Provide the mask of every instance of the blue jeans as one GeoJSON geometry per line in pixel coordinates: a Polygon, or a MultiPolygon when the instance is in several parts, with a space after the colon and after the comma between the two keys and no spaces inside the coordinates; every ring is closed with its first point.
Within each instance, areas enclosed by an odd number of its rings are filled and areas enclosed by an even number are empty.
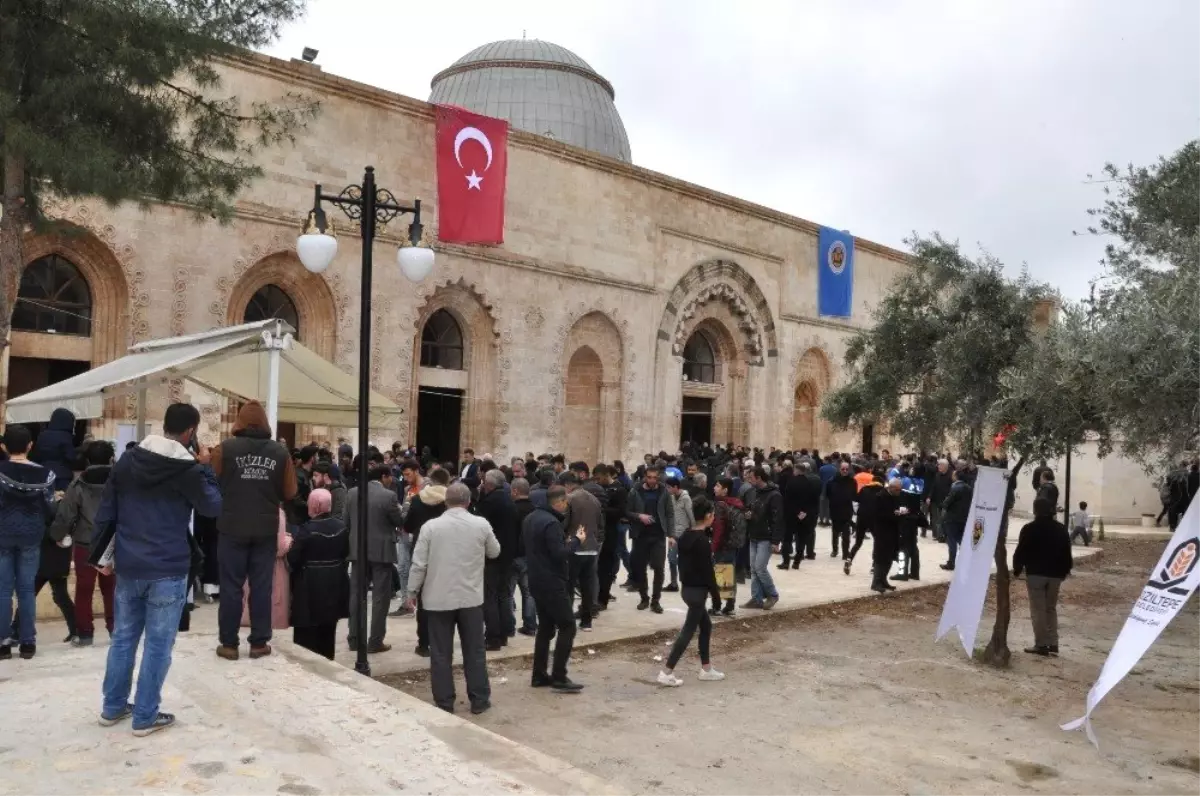
{"type": "Polygon", "coordinates": [[[411,535],[407,533],[401,533],[397,542],[397,562],[396,566],[398,571],[400,587],[398,593],[400,595],[407,595],[407,587],[409,575],[411,567],[411,535]]]}
{"type": "MultiPolygon", "coordinates": [[[[536,630],[538,625],[536,606],[529,588],[526,561],[523,557],[514,559],[512,567],[512,582],[520,592],[521,602],[522,628],[526,630],[536,630]]],[[[511,601],[515,619],[516,601],[514,596],[511,601]]]]}
{"type": "Polygon", "coordinates": [[[159,712],[162,687],[170,667],[174,642],[187,595],[188,581],[186,576],[156,580],[139,580],[123,577],[118,573],[116,577],[114,626],[103,685],[103,716],[118,716],[128,703],[132,686],[133,672],[138,647],[144,633],[145,643],[138,679],[132,725],[135,730],[152,725],[159,712]]]}
{"type": "Polygon", "coordinates": [[[618,526],[618,537],[616,547],[618,558],[613,564],[614,578],[619,572],[620,566],[623,565],[628,573],[630,566],[630,552],[627,544],[627,540],[629,527],[628,523],[623,521],[618,526]]]}
{"type": "Polygon", "coordinates": [[[16,595],[20,630],[19,644],[34,644],[36,640],[35,622],[36,608],[35,581],[40,561],[40,541],[26,545],[9,544],[0,546],[0,642],[9,639],[14,631],[12,627],[13,612],[12,605],[14,590],[16,595]]]}
{"type": "Polygon", "coordinates": [[[754,601],[760,602],[770,597],[778,598],[778,593],[769,570],[769,566],[772,553],[772,544],[770,540],[750,540],[751,596],[754,601]]]}
{"type": "Polygon", "coordinates": [[[667,556],[670,578],[670,584],[678,585],[678,549],[677,545],[673,544],[668,546],[667,556]]]}

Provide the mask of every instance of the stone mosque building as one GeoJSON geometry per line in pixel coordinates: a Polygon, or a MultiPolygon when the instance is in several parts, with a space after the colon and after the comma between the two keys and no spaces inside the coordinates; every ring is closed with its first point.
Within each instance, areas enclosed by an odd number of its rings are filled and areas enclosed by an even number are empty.
{"type": "MultiPolygon", "coordinates": [[[[405,410],[397,428],[372,429],[373,440],[430,445],[439,457],[451,460],[464,445],[499,456],[550,450],[591,461],[639,458],[644,451],[677,450],[682,440],[854,450],[883,448],[891,442],[870,427],[835,435],[819,417],[819,403],[839,378],[845,345],[906,259],[904,253],[856,238],[853,314],[845,321],[817,317],[817,224],[635,166],[612,85],[573,52],[546,42],[517,39],[477,47],[435,76],[428,103],[327,74],[313,64],[246,53],[223,64],[224,90],[246,102],[275,101],[292,92],[320,100],[321,113],[295,141],[260,153],[264,175],[240,196],[232,225],[198,220],[187,207],[58,203],[50,214],[75,228],[70,235],[30,235],[7,370],[7,396],[16,397],[122,355],[129,344],[275,316],[289,320],[305,345],[350,372],[357,360],[359,246],[355,235],[343,233],[336,261],[322,276],[306,272],[295,255],[295,239],[317,182],[334,191],[359,180],[366,164],[399,199],[424,198],[426,240],[436,240],[434,102],[451,104],[510,121],[505,243],[494,247],[435,244],[438,258],[431,278],[412,286],[395,268],[376,265],[372,383],[405,410]]],[[[150,418],[160,417],[169,399],[187,398],[201,408],[208,442],[229,431],[233,414],[226,400],[177,385],[152,397],[150,418]]],[[[134,416],[132,405],[113,403],[92,432],[110,438],[134,416]]],[[[348,435],[350,429],[282,427],[279,434],[294,442],[348,435]]],[[[375,262],[390,264],[399,229],[385,233],[375,262]]]]}

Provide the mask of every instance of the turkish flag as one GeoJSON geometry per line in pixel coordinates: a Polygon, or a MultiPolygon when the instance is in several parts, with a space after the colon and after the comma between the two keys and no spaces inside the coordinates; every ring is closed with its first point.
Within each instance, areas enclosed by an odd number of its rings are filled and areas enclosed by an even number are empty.
{"type": "Polygon", "coordinates": [[[440,241],[452,243],[503,244],[508,122],[476,114],[453,106],[437,105],[436,110],[436,154],[438,193],[438,237],[440,241]]]}

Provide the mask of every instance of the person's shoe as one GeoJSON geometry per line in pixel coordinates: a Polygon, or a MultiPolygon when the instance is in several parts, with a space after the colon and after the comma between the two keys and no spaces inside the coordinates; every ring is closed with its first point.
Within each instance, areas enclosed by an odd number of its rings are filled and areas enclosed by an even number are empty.
{"type": "Polygon", "coordinates": [[[790,562],[785,560],[780,564],[775,567],[779,570],[788,570],[790,566],[790,562]]]}
{"type": "Polygon", "coordinates": [[[592,632],[593,628],[591,624],[580,624],[579,630],[583,632],[592,632]]]}
{"type": "Polygon", "coordinates": [[[501,642],[495,641],[491,642],[487,642],[485,645],[485,651],[490,652],[497,652],[502,650],[504,645],[501,642]]]}
{"type": "Polygon", "coordinates": [[[702,681],[720,681],[725,679],[725,674],[711,667],[708,669],[701,669],[698,679],[702,681]]]}
{"type": "Polygon", "coordinates": [[[1050,656],[1051,652],[1050,648],[1047,646],[1033,646],[1024,649],[1025,653],[1046,657],[1050,656]]]}
{"type": "Polygon", "coordinates": [[[583,690],[583,685],[572,681],[569,677],[565,677],[560,680],[552,680],[550,686],[553,691],[560,693],[577,693],[583,690]]]}
{"type": "Polygon", "coordinates": [[[648,598],[643,598],[638,604],[636,608],[640,611],[645,610],[650,606],[650,602],[648,598]]]}
{"type": "Polygon", "coordinates": [[[551,678],[545,674],[533,674],[531,680],[531,687],[536,688],[540,688],[549,687],[552,682],[551,678]]]}
{"type": "Polygon", "coordinates": [[[652,602],[650,607],[651,611],[657,614],[663,614],[664,610],[661,605],[658,601],[652,602]]]}
{"type": "Polygon", "coordinates": [[[760,602],[752,599],[742,605],[741,608],[746,609],[762,609],[764,604],[760,602]]]}
{"type": "Polygon", "coordinates": [[[737,584],[741,585],[747,583],[747,576],[743,573],[737,573],[735,576],[735,580],[737,584]]]}
{"type": "Polygon", "coordinates": [[[891,581],[906,581],[910,580],[910,576],[905,574],[899,574],[890,577],[891,581]]]}
{"type": "Polygon", "coordinates": [[[594,616],[600,612],[607,610],[608,606],[607,601],[602,600],[598,602],[594,609],[593,614],[594,616]]]}
{"type": "Polygon", "coordinates": [[[12,657],[12,652],[11,645],[5,644],[0,646],[0,660],[10,660],[12,657]]]}
{"type": "Polygon", "coordinates": [[[872,583],[871,590],[880,594],[886,593],[888,590],[886,586],[876,583],[872,583]]]}
{"type": "Polygon", "coordinates": [[[659,674],[657,676],[657,683],[660,685],[670,687],[678,687],[683,685],[683,680],[677,677],[673,673],[669,673],[660,670],[659,674]]]}
{"type": "Polygon", "coordinates": [[[429,648],[419,645],[414,649],[414,653],[419,656],[428,658],[431,654],[429,648]]]}
{"type": "Polygon", "coordinates": [[[638,589],[638,585],[627,581],[620,587],[628,592],[636,592],[638,589]]]}
{"type": "Polygon", "coordinates": [[[678,592],[679,588],[678,583],[673,582],[663,587],[663,592],[678,592]]]}
{"type": "Polygon", "coordinates": [[[522,635],[529,637],[533,637],[536,636],[536,628],[531,629],[531,628],[522,627],[516,631],[522,635]]]}
{"type": "Polygon", "coordinates": [[[809,554],[804,557],[808,560],[815,560],[816,557],[814,552],[809,554]]]}
{"type": "Polygon", "coordinates": [[[918,575],[914,575],[910,574],[908,577],[909,582],[910,581],[920,581],[920,577],[918,575]]]}
{"type": "Polygon", "coordinates": [[[107,716],[101,712],[98,722],[100,726],[105,727],[113,726],[126,719],[131,718],[133,711],[133,704],[126,704],[123,709],[114,716],[107,716]]]}
{"type": "Polygon", "coordinates": [[[374,645],[369,645],[367,649],[368,654],[376,654],[385,653],[391,650],[392,646],[389,644],[381,642],[381,643],[374,645]]]}
{"type": "Polygon", "coordinates": [[[939,564],[940,569],[947,571],[954,571],[954,564],[939,564]]]}
{"type": "Polygon", "coordinates": [[[470,712],[474,715],[479,715],[484,713],[491,709],[491,704],[489,700],[484,702],[476,703],[471,705],[470,712]]]}
{"type": "Polygon", "coordinates": [[[85,636],[76,636],[74,640],[71,642],[74,647],[88,647],[93,645],[94,641],[94,637],[89,635],[85,636]]]}
{"type": "Polygon", "coordinates": [[[834,548],[831,552],[830,557],[833,558],[837,558],[838,556],[838,552],[836,548],[834,548]]]}
{"type": "Polygon", "coordinates": [[[154,720],[148,725],[140,728],[135,726],[133,729],[133,735],[137,737],[143,737],[174,725],[176,717],[172,714],[160,712],[154,720]]]}
{"type": "Polygon", "coordinates": [[[733,600],[730,599],[725,602],[724,606],[721,611],[722,614],[726,616],[733,616],[735,612],[735,605],[733,600]]]}
{"type": "Polygon", "coordinates": [[[851,574],[851,570],[852,562],[846,559],[843,563],[843,571],[846,576],[848,576],[851,574]]]}
{"type": "Polygon", "coordinates": [[[708,609],[708,613],[710,617],[717,617],[721,615],[721,611],[719,607],[714,606],[708,609]]]}
{"type": "Polygon", "coordinates": [[[1056,645],[1052,645],[1048,647],[1049,655],[1057,657],[1059,654],[1059,647],[1056,645]]]}
{"type": "Polygon", "coordinates": [[[777,604],[779,600],[779,596],[772,596],[765,599],[762,605],[762,610],[770,610],[777,604]]]}
{"type": "Polygon", "coordinates": [[[620,584],[619,588],[628,590],[632,584],[628,578],[620,584]]]}
{"type": "Polygon", "coordinates": [[[223,659],[231,661],[237,661],[239,658],[239,651],[238,647],[221,645],[216,648],[216,655],[223,659]]]}
{"type": "Polygon", "coordinates": [[[19,644],[19,657],[25,660],[32,659],[36,653],[36,644],[19,644]]]}
{"type": "Polygon", "coordinates": [[[271,655],[273,649],[269,643],[257,646],[250,646],[249,656],[252,660],[257,659],[271,655]]]}
{"type": "Polygon", "coordinates": [[[68,644],[73,644],[76,639],[78,639],[77,635],[73,633],[69,633],[67,637],[65,638],[63,643],[68,644]]]}
{"type": "Polygon", "coordinates": [[[400,607],[393,611],[388,614],[388,616],[398,618],[407,616],[412,614],[406,605],[401,605],[400,607]]]}
{"type": "Polygon", "coordinates": [[[884,586],[885,590],[889,591],[896,591],[897,589],[898,588],[885,583],[884,586]]]}
{"type": "Polygon", "coordinates": [[[801,559],[798,558],[792,563],[791,568],[794,570],[798,570],[800,567],[801,559]]]}

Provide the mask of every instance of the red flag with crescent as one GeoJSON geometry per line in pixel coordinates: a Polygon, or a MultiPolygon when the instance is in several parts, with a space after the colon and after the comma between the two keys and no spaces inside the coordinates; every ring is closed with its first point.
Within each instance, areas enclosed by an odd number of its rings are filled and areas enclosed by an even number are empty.
{"type": "Polygon", "coordinates": [[[438,240],[450,243],[503,244],[507,159],[507,121],[476,114],[453,106],[437,105],[435,140],[438,192],[438,240]]]}

